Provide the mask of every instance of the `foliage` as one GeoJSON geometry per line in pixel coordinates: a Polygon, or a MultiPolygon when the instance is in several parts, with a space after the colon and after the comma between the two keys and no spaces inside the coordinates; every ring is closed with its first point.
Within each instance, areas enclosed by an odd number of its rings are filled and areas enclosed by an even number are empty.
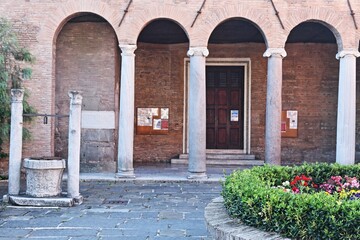
{"type": "Polygon", "coordinates": [[[359,223],[360,215],[360,200],[351,200],[348,198],[342,198],[337,194],[330,194],[325,191],[316,190],[314,191],[304,191],[306,187],[313,186],[313,183],[319,187],[321,183],[325,183],[333,176],[350,176],[359,179],[360,173],[360,165],[348,166],[343,166],[336,164],[306,164],[296,167],[266,166],[240,171],[236,171],[226,178],[224,183],[222,195],[223,195],[225,206],[231,216],[239,218],[246,224],[268,231],[277,232],[287,237],[298,239],[359,239],[360,233],[360,227],[359,223]],[[298,194],[276,187],[281,186],[288,181],[290,190],[290,184],[289,179],[299,190],[298,194]],[[303,188],[302,194],[300,188],[303,188]]]}
{"type": "MultiPolygon", "coordinates": [[[[16,33],[11,25],[7,20],[0,18],[0,158],[6,156],[2,148],[4,141],[8,138],[10,130],[10,117],[11,111],[10,100],[11,102],[10,91],[11,88],[23,88],[23,81],[31,78],[32,71],[31,68],[26,67],[26,63],[31,63],[35,60],[30,52],[25,48],[20,47],[18,41],[16,33]]],[[[27,102],[28,93],[25,89],[24,102],[24,113],[35,113],[35,109],[27,102]]],[[[29,132],[24,128],[24,136],[29,136],[29,132]]],[[[29,118],[25,118],[25,120],[30,120],[29,118]]]]}

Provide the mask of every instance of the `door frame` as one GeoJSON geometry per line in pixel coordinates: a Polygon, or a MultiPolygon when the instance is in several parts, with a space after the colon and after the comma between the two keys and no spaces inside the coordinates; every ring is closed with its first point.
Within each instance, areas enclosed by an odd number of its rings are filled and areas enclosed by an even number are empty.
{"type": "MultiPolygon", "coordinates": [[[[251,58],[206,58],[206,66],[239,66],[244,67],[244,120],[244,137],[243,135],[244,143],[243,142],[244,149],[239,151],[239,153],[250,154],[251,144],[251,58]]],[[[189,137],[188,124],[189,120],[188,115],[189,103],[188,99],[189,93],[190,69],[190,58],[184,58],[184,95],[183,130],[183,153],[186,154],[189,152],[189,143],[188,141],[189,137]]]]}

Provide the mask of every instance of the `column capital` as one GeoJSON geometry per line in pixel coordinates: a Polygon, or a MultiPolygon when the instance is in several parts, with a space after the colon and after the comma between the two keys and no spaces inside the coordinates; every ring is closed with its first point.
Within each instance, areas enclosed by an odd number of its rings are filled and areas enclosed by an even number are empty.
{"type": "Polygon", "coordinates": [[[70,104],[73,105],[81,105],[82,103],[82,91],[76,91],[72,90],[68,92],[68,96],[70,97],[70,104]]]}
{"type": "Polygon", "coordinates": [[[134,52],[137,48],[137,45],[122,45],[120,44],[119,46],[122,52],[121,55],[124,56],[135,56],[134,52]]]}
{"type": "Polygon", "coordinates": [[[287,54],[284,48],[267,48],[267,49],[263,55],[263,57],[279,56],[280,57],[284,58],[288,55],[287,54]]]}
{"type": "Polygon", "coordinates": [[[24,89],[11,89],[11,102],[16,103],[21,103],[23,101],[24,93],[24,89]]]}
{"type": "Polygon", "coordinates": [[[348,55],[352,55],[356,57],[356,58],[360,56],[360,54],[358,50],[356,49],[345,49],[341,51],[336,54],[336,59],[338,59],[339,61],[339,59],[344,57],[348,55]]]}
{"type": "Polygon", "coordinates": [[[209,54],[209,52],[207,47],[190,47],[187,53],[187,54],[189,57],[196,56],[200,56],[207,57],[209,54]]]}

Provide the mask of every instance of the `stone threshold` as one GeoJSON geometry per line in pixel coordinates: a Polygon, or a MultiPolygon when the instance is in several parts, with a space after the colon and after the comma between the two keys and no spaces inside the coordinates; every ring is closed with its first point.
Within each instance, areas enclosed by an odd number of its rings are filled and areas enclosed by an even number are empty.
{"type": "Polygon", "coordinates": [[[219,197],[212,200],[205,208],[205,220],[207,228],[209,232],[215,240],[229,240],[227,239],[236,240],[291,240],[288,238],[282,238],[279,234],[275,233],[266,232],[243,224],[240,220],[231,218],[226,211],[224,205],[224,201],[222,197],[219,197]]]}
{"type": "Polygon", "coordinates": [[[9,203],[13,205],[20,206],[44,207],[70,207],[82,204],[83,200],[83,199],[82,195],[77,198],[72,198],[66,197],[66,194],[62,194],[61,196],[55,197],[33,197],[25,195],[4,195],[3,198],[3,202],[9,203]]]}

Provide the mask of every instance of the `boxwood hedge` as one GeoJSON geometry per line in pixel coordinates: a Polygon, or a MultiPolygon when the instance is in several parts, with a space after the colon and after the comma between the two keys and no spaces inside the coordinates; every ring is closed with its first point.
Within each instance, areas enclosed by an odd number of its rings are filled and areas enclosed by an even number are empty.
{"type": "Polygon", "coordinates": [[[307,176],[311,176],[314,182],[323,183],[332,176],[348,176],[360,178],[360,165],[346,166],[335,164],[306,164],[299,166],[292,167],[282,166],[271,166],[255,167],[251,169],[236,171],[227,177],[223,185],[222,195],[224,198],[225,207],[230,215],[241,220],[246,224],[253,226],[266,231],[277,232],[284,236],[296,239],[360,239],[360,200],[341,200],[340,202],[338,197],[321,192],[296,194],[272,187],[280,185],[286,181],[291,181],[295,176],[303,174],[307,176]]]}

